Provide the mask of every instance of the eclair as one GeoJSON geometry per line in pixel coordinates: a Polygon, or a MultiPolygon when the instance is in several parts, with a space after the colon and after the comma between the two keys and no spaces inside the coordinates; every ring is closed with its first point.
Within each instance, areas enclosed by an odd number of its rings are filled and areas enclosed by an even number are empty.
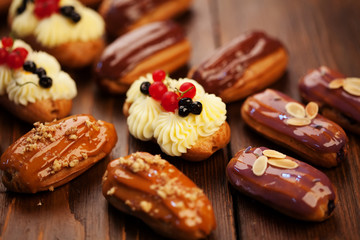
{"type": "Polygon", "coordinates": [[[189,8],[191,0],[104,0],[99,8],[99,12],[105,20],[106,29],[109,34],[115,36],[119,36],[141,26],[154,22],[168,20],[180,14],[189,8]]]}
{"type": "Polygon", "coordinates": [[[245,101],[241,109],[241,115],[246,124],[261,134],[279,144],[292,150],[314,165],[325,167],[334,167],[347,158],[348,146],[348,139],[344,131],[340,126],[318,114],[318,107],[316,103],[310,102],[306,107],[282,93],[268,88],[267,90],[249,97],[245,101]]]}
{"type": "Polygon", "coordinates": [[[170,238],[183,239],[197,239],[204,238],[209,235],[216,225],[213,209],[210,202],[201,189],[180,171],[158,155],[154,156],[145,152],[137,152],[125,157],[121,157],[110,162],[103,177],[103,195],[115,208],[139,218],[156,231],[162,235],[170,238]]]}
{"type": "Polygon", "coordinates": [[[226,121],[226,107],[220,98],[212,94],[205,93],[204,89],[196,81],[189,79],[183,79],[175,80],[168,77],[165,72],[160,70],[144,76],[135,81],[127,92],[127,97],[123,107],[123,111],[126,116],[130,134],[136,138],[145,141],[156,141],[164,153],[171,156],[177,156],[190,161],[199,161],[207,159],[216,151],[224,147],[229,143],[231,134],[229,125],[226,121]]]}
{"type": "Polygon", "coordinates": [[[162,69],[170,73],[186,63],[190,56],[191,47],[189,42],[186,38],[183,29],[178,25],[172,22],[169,21],[165,22],[157,22],[146,25],[124,35],[120,37],[106,48],[96,66],[95,72],[97,76],[100,85],[106,90],[112,93],[125,93],[132,83],[141,76],[158,69],[162,69]]]}
{"type": "Polygon", "coordinates": [[[0,57],[0,105],[21,119],[30,123],[33,123],[37,121],[44,122],[65,117],[71,112],[72,106],[72,100],[77,94],[76,84],[69,74],[61,70],[60,64],[53,56],[41,51],[33,51],[31,47],[21,40],[14,40],[5,36],[0,44],[1,56],[7,57],[0,57]]]}
{"type": "Polygon", "coordinates": [[[226,171],[228,180],[234,188],[247,195],[275,209],[284,214],[297,219],[308,221],[323,221],[332,215],[336,206],[338,200],[335,188],[326,175],[312,166],[281,153],[264,147],[253,148],[249,147],[246,149],[240,150],[228,163],[226,171]]]}
{"type": "Polygon", "coordinates": [[[276,81],[283,75],[287,65],[288,59],[288,55],[286,49],[280,41],[267,35],[266,33],[258,31],[253,31],[241,35],[234,39],[229,43],[217,50],[197,67],[192,68],[188,73],[188,77],[197,81],[202,85],[207,92],[213,93],[222,98],[225,103],[232,102],[246,97],[272,84],[276,81]]]}
{"type": "Polygon", "coordinates": [[[117,141],[117,135],[113,125],[103,121],[94,119],[91,115],[82,114],[68,117],[64,119],[43,124],[38,122],[34,124],[34,128],[11,145],[1,156],[0,167],[4,173],[2,179],[4,185],[9,191],[29,193],[35,193],[41,191],[51,190],[70,181],[84,172],[111,152],[117,141]]]}
{"type": "Polygon", "coordinates": [[[24,0],[14,0],[10,8],[9,15],[9,23],[13,34],[29,43],[34,49],[47,52],[52,55],[64,66],[72,68],[77,68],[86,66],[92,64],[104,49],[104,44],[103,35],[105,31],[104,21],[98,13],[91,9],[84,6],[76,0],[36,0],[32,1],[24,0]]]}
{"type": "Polygon", "coordinates": [[[342,74],[325,66],[321,66],[308,72],[299,82],[299,88],[302,98],[307,101],[313,101],[318,104],[322,115],[330,119],[351,132],[360,134],[360,78],[347,78],[342,74]]]}

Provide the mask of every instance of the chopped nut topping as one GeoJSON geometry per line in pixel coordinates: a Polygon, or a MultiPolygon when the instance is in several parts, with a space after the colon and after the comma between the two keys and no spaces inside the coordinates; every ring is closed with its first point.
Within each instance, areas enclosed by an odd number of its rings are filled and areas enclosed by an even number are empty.
{"type": "Polygon", "coordinates": [[[73,159],[69,164],[70,167],[74,167],[79,164],[79,160],[77,159],[73,159]]]}
{"type": "Polygon", "coordinates": [[[264,174],[267,167],[267,163],[268,159],[266,156],[259,156],[255,161],[252,168],[253,173],[257,176],[262,176],[264,174]]]}
{"type": "Polygon", "coordinates": [[[84,160],[88,159],[88,157],[87,153],[83,152],[81,152],[81,156],[82,156],[84,160]]]}
{"type": "Polygon", "coordinates": [[[152,203],[145,201],[141,201],[140,204],[141,209],[145,212],[149,212],[150,211],[152,207],[152,203]]]}
{"type": "Polygon", "coordinates": [[[107,191],[107,195],[113,195],[115,192],[116,188],[114,187],[111,188],[111,189],[107,191]]]}
{"type": "Polygon", "coordinates": [[[49,191],[54,191],[54,186],[50,186],[49,189],[49,191]]]}
{"type": "Polygon", "coordinates": [[[69,139],[71,140],[75,140],[79,137],[77,135],[73,134],[69,136],[69,139]]]}
{"type": "Polygon", "coordinates": [[[286,155],[274,150],[266,149],[268,150],[264,150],[263,152],[263,156],[264,155],[269,158],[278,158],[282,159],[286,157],[286,155]]]}
{"type": "Polygon", "coordinates": [[[66,136],[76,134],[77,132],[77,128],[76,127],[72,127],[66,131],[65,134],[66,136]]]}
{"type": "Polygon", "coordinates": [[[62,164],[60,161],[56,160],[53,162],[52,168],[54,172],[56,172],[60,170],[61,170],[62,164]]]}

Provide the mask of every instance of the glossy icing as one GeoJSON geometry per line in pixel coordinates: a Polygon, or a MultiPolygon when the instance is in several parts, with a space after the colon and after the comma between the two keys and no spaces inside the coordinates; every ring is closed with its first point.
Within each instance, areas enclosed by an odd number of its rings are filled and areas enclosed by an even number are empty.
{"type": "Polygon", "coordinates": [[[191,78],[197,81],[204,87],[207,92],[218,94],[225,89],[233,86],[244,73],[247,67],[264,57],[283,47],[281,43],[278,40],[271,38],[262,32],[254,31],[241,35],[233,40],[228,44],[215,51],[210,57],[199,66],[193,74],[191,78]]]}
{"type": "Polygon", "coordinates": [[[125,75],[137,66],[138,63],[158,52],[184,40],[185,38],[185,34],[179,25],[169,21],[167,22],[157,22],[145,25],[120,37],[106,48],[101,57],[96,67],[95,72],[100,78],[104,78],[116,80],[125,75]]]}
{"type": "Polygon", "coordinates": [[[342,128],[333,122],[325,118],[318,114],[314,119],[312,119],[310,124],[305,126],[294,126],[286,124],[286,120],[292,116],[285,111],[285,105],[289,102],[297,102],[279,91],[268,89],[250,97],[246,100],[246,104],[250,107],[246,110],[246,114],[255,122],[263,126],[273,129],[279,133],[288,136],[316,151],[323,153],[336,153],[340,152],[347,142],[347,138],[345,133],[342,128]]]}
{"type": "Polygon", "coordinates": [[[331,107],[335,109],[359,123],[360,123],[360,97],[352,95],[346,92],[343,88],[333,89],[328,88],[328,84],[333,80],[339,78],[345,78],[345,76],[340,73],[328,68],[328,67],[323,66],[316,69],[312,70],[301,79],[299,85],[300,92],[302,96],[306,99],[310,101],[315,101],[331,107]]]}
{"type": "Polygon", "coordinates": [[[315,219],[308,219],[320,208],[326,207],[325,214],[322,218],[329,216],[333,210],[337,199],[335,189],[326,175],[313,167],[307,164],[288,156],[285,158],[296,162],[299,166],[294,169],[284,169],[268,165],[264,175],[260,176],[256,176],[252,171],[252,167],[255,161],[267,148],[262,147],[258,148],[251,148],[239,151],[229,163],[227,167],[227,176],[230,183],[237,189],[246,194],[251,196],[260,201],[286,214],[299,219],[310,220],[317,220],[315,219]]]}

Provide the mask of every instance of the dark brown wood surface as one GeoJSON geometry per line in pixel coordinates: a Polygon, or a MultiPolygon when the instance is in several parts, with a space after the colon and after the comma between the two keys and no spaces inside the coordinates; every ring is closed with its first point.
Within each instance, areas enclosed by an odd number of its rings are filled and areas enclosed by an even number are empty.
{"type": "MultiPolygon", "coordinates": [[[[323,65],[336,69],[348,76],[360,77],[360,0],[194,0],[191,10],[176,20],[185,27],[193,48],[192,56],[188,65],[175,73],[173,77],[184,77],[191,66],[197,65],[216,48],[228,42],[233,38],[246,31],[256,29],[263,30],[283,41],[289,51],[290,59],[287,71],[283,77],[271,87],[284,92],[296,99],[300,100],[297,85],[298,80],[310,69],[323,65]]],[[[79,95],[75,98],[72,113],[91,113],[97,118],[114,123],[119,137],[117,145],[109,156],[76,179],[52,192],[45,192],[31,195],[7,192],[4,186],[0,185],[0,235],[2,239],[162,239],[141,221],[118,211],[107,203],[101,192],[101,178],[108,162],[112,159],[140,150],[148,151],[154,154],[162,153],[155,144],[137,140],[130,136],[127,129],[126,120],[121,111],[125,96],[111,96],[98,90],[90,69],[70,72],[78,84],[79,95]]],[[[237,151],[250,145],[255,146],[264,145],[281,151],[296,158],[296,155],[265,139],[245,126],[240,115],[241,100],[227,105],[228,119],[232,132],[231,141],[227,148],[219,151],[206,161],[198,163],[187,162],[180,159],[163,156],[187,175],[207,194],[214,207],[217,223],[217,227],[208,239],[226,240],[237,239],[360,239],[360,137],[348,132],[350,148],[348,160],[334,169],[322,169],[338,189],[339,203],[332,218],[322,223],[309,223],[291,219],[235,191],[226,181],[225,168],[228,162],[237,151]]],[[[32,126],[21,121],[0,108],[0,155],[15,140],[31,129],[32,126]]],[[[8,33],[5,16],[1,16],[1,35],[8,33]]]]}

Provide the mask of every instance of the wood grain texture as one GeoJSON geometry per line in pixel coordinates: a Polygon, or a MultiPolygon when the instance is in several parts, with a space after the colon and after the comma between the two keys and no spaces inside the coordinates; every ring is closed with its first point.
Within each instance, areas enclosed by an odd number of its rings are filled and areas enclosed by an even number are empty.
{"type": "MultiPolygon", "coordinates": [[[[275,0],[194,0],[191,9],[176,20],[185,28],[193,49],[189,64],[173,74],[173,78],[184,77],[190,68],[197,65],[217,48],[225,44],[243,32],[255,29],[262,30],[282,40],[289,52],[290,60],[287,70],[283,77],[270,87],[284,92],[294,98],[300,100],[297,85],[298,80],[310,69],[324,64],[349,76],[360,77],[359,59],[360,53],[360,2],[356,0],[311,0],[297,1],[275,0]]],[[[163,239],[141,221],[120,212],[107,203],[101,192],[101,178],[110,160],[137,151],[148,151],[154,154],[161,154],[161,150],[155,143],[138,141],[129,134],[125,119],[122,113],[123,96],[113,96],[100,91],[97,86],[90,67],[76,71],[69,71],[72,77],[76,79],[79,95],[75,98],[72,113],[91,113],[96,118],[111,122],[116,126],[119,140],[112,153],[78,178],[54,191],[35,194],[16,194],[7,192],[3,185],[0,185],[0,239],[142,239],[163,239]]],[[[197,163],[189,162],[162,154],[167,159],[203,189],[213,205],[217,222],[217,229],[207,238],[216,240],[243,239],[360,239],[360,137],[348,132],[350,147],[348,160],[336,168],[322,169],[338,189],[339,203],[332,218],[322,223],[310,223],[294,220],[277,212],[258,202],[237,192],[228,184],[225,174],[225,168],[228,162],[237,151],[248,146],[266,146],[296,157],[293,153],[264,138],[247,127],[240,118],[241,100],[227,105],[229,123],[232,130],[232,138],[228,147],[216,153],[206,161],[197,163]]],[[[4,110],[0,108],[0,155],[13,142],[32,128],[32,126],[16,118],[4,110]]],[[[6,15],[0,17],[0,36],[6,35],[9,31],[6,25],[6,15]]]]}

